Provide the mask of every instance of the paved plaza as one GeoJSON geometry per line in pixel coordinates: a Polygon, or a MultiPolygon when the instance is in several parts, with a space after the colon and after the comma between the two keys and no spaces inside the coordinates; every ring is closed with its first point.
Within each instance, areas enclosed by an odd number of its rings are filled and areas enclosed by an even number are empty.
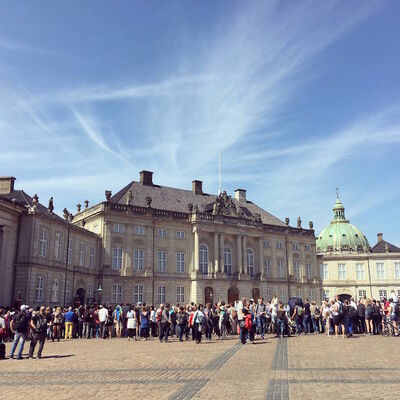
{"type": "MultiPolygon", "coordinates": [[[[21,399],[25,397],[47,399],[54,398],[58,400],[75,398],[98,399],[140,398],[145,399],[269,399],[299,399],[324,398],[346,399],[350,398],[383,399],[400,392],[400,340],[396,338],[362,336],[346,339],[310,335],[285,339],[268,338],[264,340],[257,340],[255,344],[240,345],[236,338],[197,345],[192,342],[180,343],[173,340],[168,344],[153,340],[146,342],[129,342],[125,339],[97,340],[71,340],[58,343],[46,342],[42,360],[1,360],[0,398],[21,399]]],[[[11,348],[7,343],[7,355],[11,348]]]]}

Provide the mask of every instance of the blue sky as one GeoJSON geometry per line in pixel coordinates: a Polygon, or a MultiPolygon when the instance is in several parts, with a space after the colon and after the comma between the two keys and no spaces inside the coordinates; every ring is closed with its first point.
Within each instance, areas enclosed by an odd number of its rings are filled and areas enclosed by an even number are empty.
{"type": "Polygon", "coordinates": [[[222,158],[222,187],[232,194],[237,187],[246,188],[248,198],[283,220],[288,215],[293,225],[300,214],[305,226],[313,219],[317,234],[331,219],[337,184],[349,219],[363,230],[372,245],[376,242],[376,232],[383,232],[385,239],[400,246],[399,218],[400,82],[400,1],[309,2],[271,1],[266,2],[220,1],[89,1],[83,2],[3,1],[0,6],[0,174],[17,176],[17,187],[38,195],[44,204],[53,195],[58,212],[65,207],[72,211],[87,198],[93,204],[103,200],[105,188],[115,192],[132,180],[137,180],[139,170],[154,170],[154,180],[157,184],[190,189],[192,179],[202,179],[205,192],[216,193],[218,189],[218,152],[222,158]]]}

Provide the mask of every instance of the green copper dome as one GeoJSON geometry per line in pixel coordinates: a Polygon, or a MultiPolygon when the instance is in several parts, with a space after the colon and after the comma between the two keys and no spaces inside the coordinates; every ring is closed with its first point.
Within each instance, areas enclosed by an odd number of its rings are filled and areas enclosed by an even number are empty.
{"type": "Polygon", "coordinates": [[[366,237],[357,227],[349,223],[349,220],[345,220],[345,209],[338,197],[333,209],[334,213],[334,217],[329,226],[322,230],[316,241],[316,247],[317,253],[321,253],[341,251],[346,251],[350,252],[354,251],[361,252],[366,252],[369,250],[370,246],[366,237]]]}

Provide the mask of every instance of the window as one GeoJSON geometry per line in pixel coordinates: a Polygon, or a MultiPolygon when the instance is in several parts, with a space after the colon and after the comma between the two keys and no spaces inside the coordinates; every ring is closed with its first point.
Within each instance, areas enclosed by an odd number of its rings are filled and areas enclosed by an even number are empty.
{"type": "Polygon", "coordinates": [[[58,232],[56,232],[55,237],[55,259],[58,261],[60,261],[62,257],[62,233],[58,232]]]}
{"type": "Polygon", "coordinates": [[[184,303],[185,301],[185,290],[184,286],[177,286],[177,303],[184,303]]]}
{"type": "Polygon", "coordinates": [[[157,261],[158,271],[161,272],[167,272],[167,252],[165,251],[159,251],[158,254],[157,261]]]}
{"type": "Polygon", "coordinates": [[[264,240],[263,243],[263,247],[265,248],[269,248],[269,241],[268,240],[264,240]]]}
{"type": "Polygon", "coordinates": [[[185,239],[185,232],[183,231],[176,231],[176,239],[185,239]]]}
{"type": "Polygon", "coordinates": [[[283,264],[283,260],[278,260],[277,269],[277,274],[278,278],[284,278],[284,271],[283,264]]]}
{"type": "Polygon", "coordinates": [[[141,285],[135,285],[134,288],[134,303],[136,303],[136,304],[140,302],[143,303],[143,297],[144,287],[141,285]]]}
{"type": "Polygon", "coordinates": [[[121,269],[122,267],[122,261],[123,255],[122,257],[123,252],[122,248],[113,248],[112,251],[112,268],[115,269],[121,269]]]}
{"type": "Polygon", "coordinates": [[[158,303],[165,303],[166,301],[166,287],[164,286],[158,286],[158,303]]]}
{"type": "Polygon", "coordinates": [[[177,252],[176,255],[176,271],[179,273],[184,273],[185,271],[185,254],[182,252],[177,252]]]}
{"type": "Polygon", "coordinates": [[[395,279],[400,279],[400,262],[395,262],[395,279]]]}
{"type": "Polygon", "coordinates": [[[306,266],[306,275],[307,279],[311,279],[312,277],[312,267],[311,263],[307,263],[306,266]]]}
{"type": "Polygon", "coordinates": [[[379,289],[379,295],[380,299],[384,299],[383,298],[387,299],[387,290],[385,290],[381,289],[380,291],[379,289]]]}
{"type": "Polygon", "coordinates": [[[366,290],[358,290],[358,299],[366,298],[366,290]]]}
{"type": "Polygon", "coordinates": [[[364,266],[362,263],[357,263],[356,266],[356,276],[357,280],[363,280],[365,279],[364,266]]]}
{"type": "Polygon", "coordinates": [[[43,301],[44,299],[44,278],[42,277],[37,277],[36,280],[36,285],[35,300],[38,301],[43,301]]]}
{"type": "Polygon", "coordinates": [[[306,244],[305,247],[305,251],[307,251],[307,252],[311,251],[311,246],[308,244],[306,244]]]}
{"type": "Polygon", "coordinates": [[[67,255],[67,260],[68,264],[71,264],[73,259],[73,252],[74,244],[74,240],[73,238],[69,238],[68,248],[67,255]]]}
{"type": "Polygon", "coordinates": [[[299,245],[297,243],[293,243],[292,248],[294,251],[298,251],[299,249],[299,245]]]}
{"type": "Polygon", "coordinates": [[[278,249],[282,249],[283,247],[283,245],[281,241],[278,241],[276,244],[276,248],[278,249]]]}
{"type": "Polygon", "coordinates": [[[294,262],[293,265],[293,273],[295,278],[299,279],[300,277],[300,267],[299,262],[294,262]]]}
{"type": "Polygon", "coordinates": [[[270,301],[272,298],[272,288],[267,288],[266,293],[267,300],[270,301]]]}
{"type": "Polygon", "coordinates": [[[88,302],[92,302],[94,299],[94,287],[93,283],[89,283],[88,285],[87,292],[87,296],[88,302]]]}
{"type": "Polygon", "coordinates": [[[47,253],[48,232],[49,231],[45,228],[41,228],[40,231],[39,250],[39,255],[43,257],[46,257],[47,253]]]}
{"type": "Polygon", "coordinates": [[[323,299],[330,299],[330,294],[329,290],[323,290],[323,297],[322,295],[323,299]]]}
{"type": "Polygon", "coordinates": [[[297,289],[296,292],[296,296],[302,298],[302,290],[301,289],[297,289]]]}
{"type": "Polygon", "coordinates": [[[347,274],[346,265],[344,264],[338,264],[338,279],[341,280],[346,280],[347,278],[347,274]]]}
{"type": "Polygon", "coordinates": [[[80,242],[79,245],[79,266],[84,266],[85,262],[85,244],[84,242],[80,242]]]}
{"type": "Polygon", "coordinates": [[[89,267],[92,268],[94,268],[95,264],[95,247],[94,245],[90,245],[89,263],[89,267]]]}
{"type": "Polygon", "coordinates": [[[158,229],[158,236],[161,237],[165,237],[163,238],[167,237],[167,230],[165,229],[158,229]]]}
{"type": "Polygon", "coordinates": [[[145,230],[144,226],[134,226],[133,234],[136,235],[143,235],[145,234],[145,230]]]}
{"type": "Polygon", "coordinates": [[[119,233],[121,234],[125,232],[125,225],[123,224],[114,224],[113,227],[113,232],[115,233],[119,233]]]}
{"type": "Polygon", "coordinates": [[[225,247],[224,250],[224,272],[229,275],[233,274],[232,273],[232,253],[230,249],[231,248],[225,247]]]}
{"type": "Polygon", "coordinates": [[[329,278],[329,275],[328,264],[321,264],[320,267],[320,275],[321,279],[326,280],[330,279],[329,278]]]}
{"type": "Polygon", "coordinates": [[[377,279],[385,279],[385,270],[384,263],[376,263],[376,273],[377,279]]]}
{"type": "Polygon", "coordinates": [[[286,301],[286,293],[284,289],[283,288],[279,288],[278,295],[279,293],[279,300],[284,303],[286,303],[287,299],[286,301]]]}
{"type": "Polygon", "coordinates": [[[206,246],[204,245],[200,245],[199,258],[199,268],[201,272],[202,270],[203,275],[206,276],[208,275],[208,250],[206,246]]]}
{"type": "Polygon", "coordinates": [[[271,277],[271,275],[270,260],[268,259],[266,260],[264,260],[264,266],[265,276],[267,277],[271,277]]]}
{"type": "Polygon", "coordinates": [[[120,284],[113,284],[112,287],[112,303],[122,303],[122,285],[120,284]]]}
{"type": "Polygon", "coordinates": [[[53,279],[52,284],[51,301],[55,303],[59,301],[59,280],[57,279],[53,279]]]}
{"type": "Polygon", "coordinates": [[[247,263],[247,274],[251,276],[254,276],[254,254],[252,250],[251,249],[247,249],[246,253],[247,263]]]}
{"type": "Polygon", "coordinates": [[[137,271],[141,271],[143,270],[144,260],[144,250],[142,249],[134,249],[134,270],[137,271]]]}
{"type": "Polygon", "coordinates": [[[314,289],[310,289],[310,301],[315,301],[315,291],[314,289]]]}
{"type": "Polygon", "coordinates": [[[65,292],[65,300],[67,306],[70,302],[71,298],[71,290],[70,281],[66,281],[65,292]]]}

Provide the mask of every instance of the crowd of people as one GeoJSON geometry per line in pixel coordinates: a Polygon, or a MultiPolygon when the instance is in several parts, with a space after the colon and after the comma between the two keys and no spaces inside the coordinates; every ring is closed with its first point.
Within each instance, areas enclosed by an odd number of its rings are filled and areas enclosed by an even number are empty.
{"type": "Polygon", "coordinates": [[[325,333],[329,337],[350,337],[354,334],[376,335],[381,333],[382,324],[390,323],[393,336],[399,336],[399,298],[393,291],[390,299],[374,300],[363,298],[356,302],[352,299],[341,301],[337,298],[332,300],[326,299],[319,305],[307,299],[293,298],[285,305],[275,297],[265,303],[263,298],[255,300],[244,298],[234,304],[227,304],[223,301],[219,301],[215,304],[198,304],[178,305],[162,304],[157,308],[140,303],[136,305],[122,304],[115,307],[103,305],[60,308],[40,307],[35,310],[23,304],[18,311],[5,307],[0,307],[0,342],[11,342],[9,358],[13,360],[19,343],[16,359],[22,359],[25,341],[30,341],[28,358],[33,358],[36,346],[39,343],[36,359],[41,359],[45,340],[57,341],[77,338],[86,339],[98,339],[125,338],[130,341],[154,339],[167,343],[173,336],[180,342],[192,340],[199,345],[203,340],[210,341],[214,338],[223,340],[230,336],[238,335],[241,344],[252,343],[258,338],[264,339],[265,335],[271,334],[277,337],[325,333]]]}

